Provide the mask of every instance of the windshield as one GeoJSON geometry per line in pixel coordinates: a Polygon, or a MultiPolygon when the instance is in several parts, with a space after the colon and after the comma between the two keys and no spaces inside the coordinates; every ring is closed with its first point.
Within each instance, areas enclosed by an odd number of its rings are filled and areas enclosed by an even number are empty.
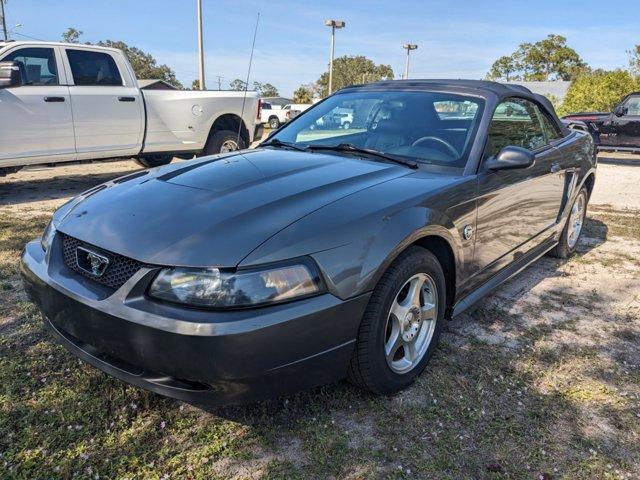
{"type": "Polygon", "coordinates": [[[342,144],[349,144],[358,148],[372,150],[421,163],[464,168],[485,101],[476,97],[446,93],[418,91],[356,91],[337,94],[301,114],[270,139],[302,147],[317,145],[336,146],[342,144]]]}

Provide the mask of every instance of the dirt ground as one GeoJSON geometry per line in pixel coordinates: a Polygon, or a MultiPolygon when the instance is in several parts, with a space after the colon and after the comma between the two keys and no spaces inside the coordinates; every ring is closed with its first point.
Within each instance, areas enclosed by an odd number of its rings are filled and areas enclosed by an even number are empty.
{"type": "Polygon", "coordinates": [[[640,479],[640,190],[640,156],[607,155],[601,157],[585,229],[576,254],[566,262],[545,256],[483,300],[476,308],[448,323],[433,361],[412,388],[392,398],[373,397],[343,383],[263,404],[207,412],[127,386],[85,365],[49,340],[34,309],[22,292],[17,270],[17,258],[23,242],[39,234],[52,210],[74,194],[138,168],[132,161],[104,162],[48,168],[30,168],[0,180],[0,478],[185,478],[294,478],[573,479],[640,479]]]}

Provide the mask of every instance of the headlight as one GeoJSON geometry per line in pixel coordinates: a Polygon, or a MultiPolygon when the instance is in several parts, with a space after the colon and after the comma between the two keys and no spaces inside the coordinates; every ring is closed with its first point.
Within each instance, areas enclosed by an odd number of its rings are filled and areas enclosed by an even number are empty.
{"type": "Polygon", "coordinates": [[[57,230],[53,219],[48,223],[42,235],[41,240],[41,245],[44,251],[47,252],[55,235],[57,230]]]}
{"type": "Polygon", "coordinates": [[[161,270],[154,280],[148,291],[149,296],[162,300],[194,306],[214,308],[235,308],[277,303],[318,293],[322,290],[322,283],[315,267],[310,261],[293,264],[256,270],[240,270],[233,272],[216,269],[170,268],[161,270]]]}

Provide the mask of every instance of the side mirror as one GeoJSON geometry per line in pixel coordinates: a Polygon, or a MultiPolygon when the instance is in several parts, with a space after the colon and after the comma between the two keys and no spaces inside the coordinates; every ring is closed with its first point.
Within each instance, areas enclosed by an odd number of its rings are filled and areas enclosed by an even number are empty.
{"type": "Polygon", "coordinates": [[[16,87],[23,86],[23,81],[21,71],[17,62],[9,61],[0,62],[0,89],[16,87]]]}
{"type": "Polygon", "coordinates": [[[627,114],[628,110],[626,107],[619,105],[615,107],[613,112],[615,116],[620,117],[621,117],[627,114]]]}
{"type": "Polygon", "coordinates": [[[493,171],[530,168],[535,162],[535,155],[529,150],[521,147],[513,146],[506,146],[495,156],[488,159],[485,163],[486,168],[493,171]]]}

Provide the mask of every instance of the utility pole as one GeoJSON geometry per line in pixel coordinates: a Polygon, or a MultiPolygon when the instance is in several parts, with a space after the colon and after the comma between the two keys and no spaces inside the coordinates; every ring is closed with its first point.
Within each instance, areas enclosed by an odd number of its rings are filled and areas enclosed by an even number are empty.
{"type": "Polygon", "coordinates": [[[332,91],[333,83],[333,65],[335,45],[335,30],[337,29],[344,28],[346,24],[344,21],[334,20],[326,20],[324,25],[331,27],[331,44],[330,53],[329,74],[328,95],[331,95],[332,91]]]}
{"type": "Polygon", "coordinates": [[[199,66],[199,84],[200,90],[206,90],[205,83],[204,56],[203,41],[202,11],[202,0],[197,0],[197,10],[198,32],[198,44],[199,66]]]}
{"type": "Polygon", "coordinates": [[[4,35],[4,39],[5,41],[9,40],[6,24],[5,10],[4,5],[4,0],[0,0],[0,7],[2,19],[2,26],[4,35]]]}
{"type": "Polygon", "coordinates": [[[404,73],[404,79],[408,79],[409,77],[409,65],[410,51],[418,48],[419,47],[415,44],[405,44],[404,43],[403,48],[407,50],[405,66],[404,73]]]}
{"type": "Polygon", "coordinates": [[[219,76],[216,76],[218,84],[218,88],[219,92],[221,90],[221,86],[222,80],[223,77],[218,75],[219,76]]]}

